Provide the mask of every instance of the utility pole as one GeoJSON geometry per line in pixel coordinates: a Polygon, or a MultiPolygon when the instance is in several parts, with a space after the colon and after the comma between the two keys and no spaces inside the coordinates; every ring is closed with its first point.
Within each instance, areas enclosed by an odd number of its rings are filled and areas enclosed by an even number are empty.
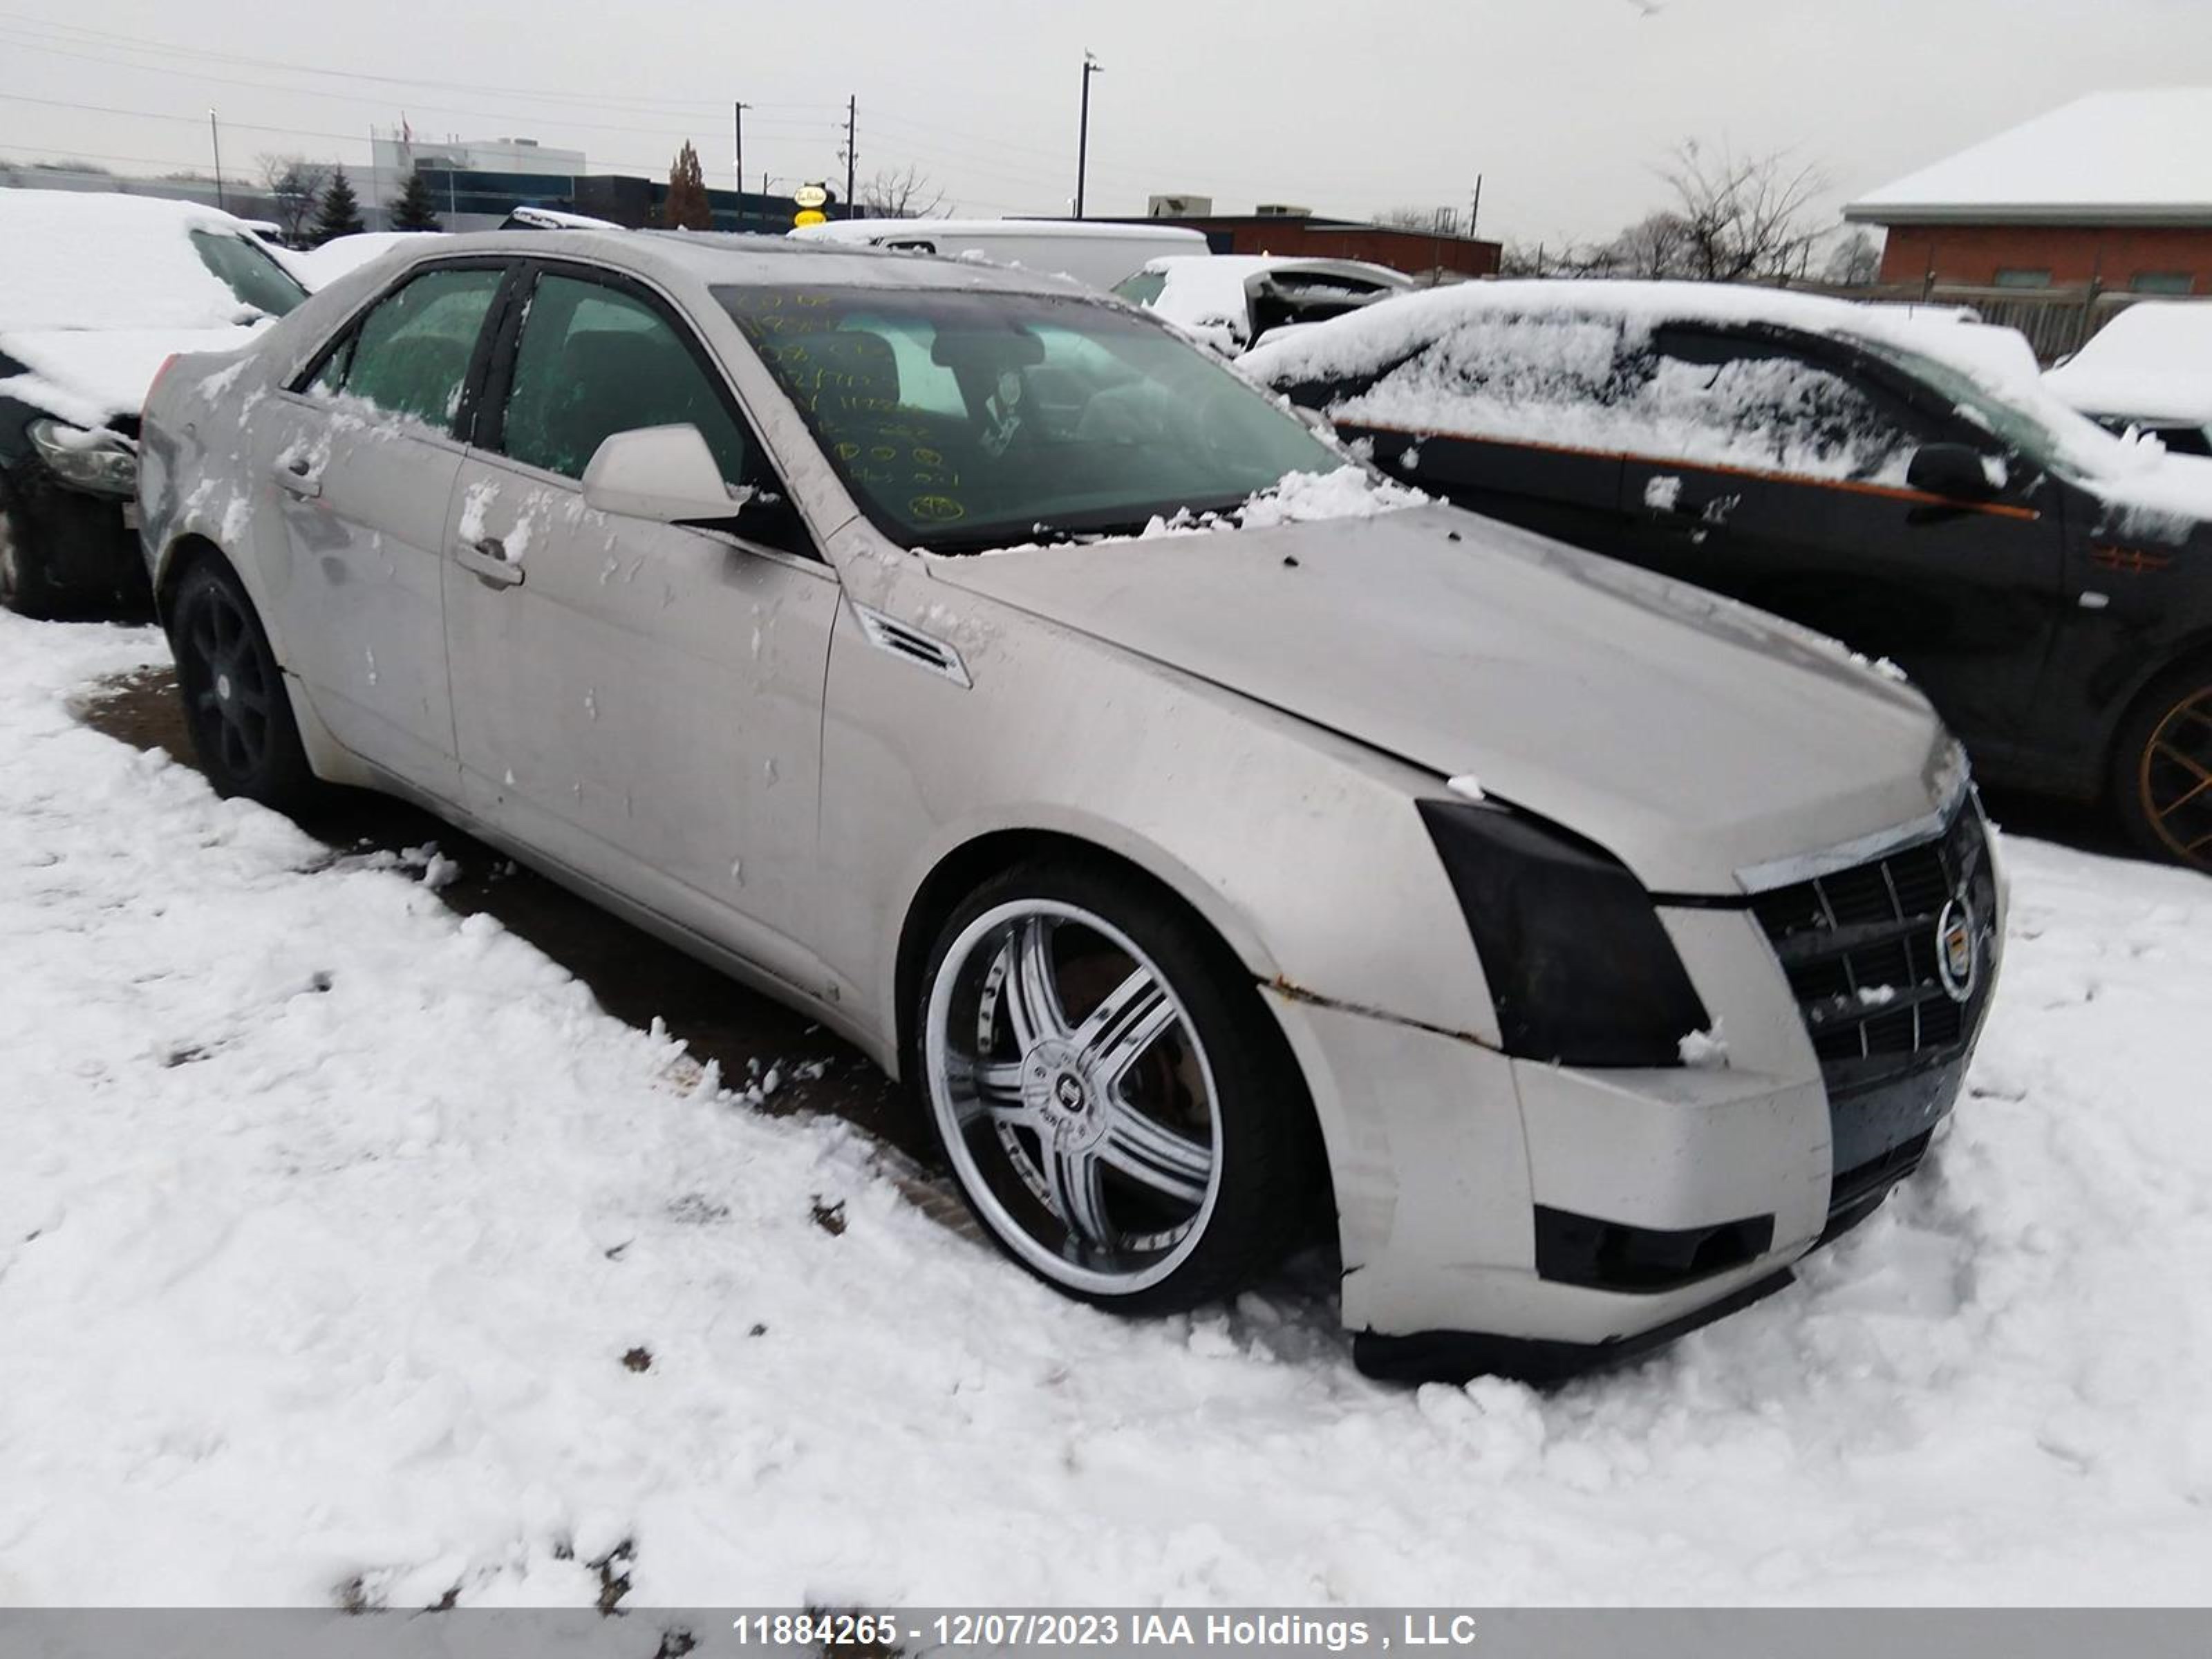
{"type": "Polygon", "coordinates": [[[858,205],[856,200],[856,138],[857,97],[855,94],[848,99],[848,116],[845,157],[848,167],[846,200],[847,219],[858,217],[858,205]]]}
{"type": "Polygon", "coordinates": [[[1478,173],[1474,187],[1468,233],[1470,241],[1475,238],[1479,222],[1480,208],[1484,179],[1484,175],[1478,173]]]}
{"type": "Polygon", "coordinates": [[[214,167],[218,210],[227,211],[227,205],[221,161],[219,128],[216,112],[210,107],[209,113],[214,160],[214,167]]]}
{"type": "Polygon", "coordinates": [[[1074,203],[1074,217],[1079,220],[1085,218],[1085,186],[1087,170],[1087,143],[1091,82],[1092,76],[1104,71],[1091,52],[1086,49],[1084,54],[1081,88],[1081,110],[1079,128],[1078,180],[1074,203]]]}
{"type": "Polygon", "coordinates": [[[748,106],[740,100],[733,105],[735,150],[734,158],[734,172],[738,198],[737,206],[738,228],[741,233],[744,228],[745,215],[743,197],[744,191],[744,171],[743,164],[743,137],[742,117],[748,106]]]}

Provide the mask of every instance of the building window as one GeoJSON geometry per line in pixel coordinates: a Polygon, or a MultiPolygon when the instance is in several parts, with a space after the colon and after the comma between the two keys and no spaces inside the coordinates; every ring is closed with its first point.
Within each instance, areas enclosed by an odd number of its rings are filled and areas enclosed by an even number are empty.
{"type": "Polygon", "coordinates": [[[2008,267],[1997,269],[1994,280],[1995,285],[2001,288],[2042,289],[2051,287],[2051,272],[2050,269],[2008,267]]]}
{"type": "Polygon", "coordinates": [[[2185,272],[2139,272],[2130,278],[2129,286],[2131,292],[2149,295],[2188,295],[2192,293],[2194,285],[2191,274],[2185,272]]]}

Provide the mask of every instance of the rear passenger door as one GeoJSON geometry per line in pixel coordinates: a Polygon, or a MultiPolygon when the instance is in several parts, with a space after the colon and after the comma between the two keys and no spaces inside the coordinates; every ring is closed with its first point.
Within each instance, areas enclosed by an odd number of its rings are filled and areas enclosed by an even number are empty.
{"type": "Polygon", "coordinates": [[[2063,526],[2047,484],[2031,479],[1988,501],[1949,501],[1904,483],[1911,453],[1923,443],[1978,441],[1995,453],[1994,441],[1876,378],[1846,349],[1793,335],[1678,325],[1656,331],[1643,432],[1626,434],[1632,450],[1622,477],[1630,529],[1619,550],[1635,562],[1789,617],[1905,668],[1971,747],[2009,747],[2033,696],[2052,635],[2062,567],[2063,526]]]}
{"type": "Polygon", "coordinates": [[[503,831],[650,909],[802,984],[811,975],[805,938],[816,823],[822,694],[839,586],[812,546],[764,450],[710,356],[676,307],[649,288],[612,272],[552,262],[532,266],[502,337],[477,438],[461,466],[447,526],[447,629],[463,789],[471,811],[503,831]],[[720,463],[726,482],[761,494],[715,526],[678,526],[603,514],[585,505],[580,480],[602,441],[617,432],[680,423],[696,425],[720,463]]]}
{"type": "Polygon", "coordinates": [[[344,747],[396,777],[448,799],[455,791],[453,725],[445,662],[442,576],[447,509],[511,261],[474,259],[420,270],[365,310],[250,427],[258,474],[277,502],[289,557],[285,569],[261,573],[288,645],[288,667],[302,679],[319,717],[344,747]]]}

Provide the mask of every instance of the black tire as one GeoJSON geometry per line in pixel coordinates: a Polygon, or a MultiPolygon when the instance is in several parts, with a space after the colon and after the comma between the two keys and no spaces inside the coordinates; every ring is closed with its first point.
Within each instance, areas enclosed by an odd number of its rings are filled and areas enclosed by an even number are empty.
{"type": "Polygon", "coordinates": [[[27,518],[4,479],[0,477],[0,606],[31,618],[44,619],[55,615],[43,564],[31,540],[27,518]]]}
{"type": "Polygon", "coordinates": [[[1311,1235],[1325,1192],[1321,1143],[1304,1079],[1247,970],[1205,925],[1166,891],[1127,873],[1058,857],[1007,870],[971,893],[939,929],[922,973],[908,1066],[965,1201],[988,1236],[1016,1262],[1064,1294],[1127,1315],[1158,1315],[1218,1301],[1254,1284],[1311,1235]],[[1152,1034],[1145,1011],[1104,1024],[1096,1050],[1118,1050],[1118,1070],[1073,1058],[1039,1060],[1055,1041],[1006,1045],[1021,1014],[994,1036],[1000,1009],[1013,1010],[1020,935],[1034,915],[1070,1044],[1086,1020],[1151,972],[1164,985],[1170,1018],[1152,1034]],[[1042,1173],[1063,1159],[1086,1158],[1099,1172],[1087,1213],[1107,1224],[1108,1245],[1084,1235],[1055,1196],[1066,1179],[1042,1173]],[[1086,1152],[1055,1152],[1055,1136],[1088,1109],[1103,1139],[1086,1152]],[[1200,1176],[1173,1160],[1198,1147],[1211,1136],[1205,1199],[1194,1195],[1200,1176]],[[1023,1079],[1011,1098],[1002,1080],[987,1106],[978,1081],[988,1070],[1023,1079]],[[1057,1086],[1085,1097],[1073,1107],[1046,1074],[1058,1065],[1057,1086]],[[1208,1097],[1201,1130],[1194,1108],[1200,1083],[1208,1097]],[[1188,1182],[1192,1191],[1169,1194],[1154,1182],[1188,1182]],[[1155,1145],[1170,1148],[1170,1159],[1150,1163],[1155,1145]],[[1127,1139],[1129,1124],[1144,1125],[1142,1140],[1127,1139]],[[1133,1232],[1108,1219],[1134,1216],[1133,1232]]]}
{"type": "Polygon", "coordinates": [[[292,813],[311,802],[316,789],[273,650],[243,586],[229,568],[210,557],[195,563],[180,579],[170,611],[169,633],[188,729],[202,769],[220,795],[251,799],[279,811],[292,813]]]}
{"type": "Polygon", "coordinates": [[[2186,664],[2164,676],[2146,690],[2124,722],[2115,748],[2111,783],[2113,803],[2132,841],[2150,856],[2212,872],[2212,657],[2186,664]]]}

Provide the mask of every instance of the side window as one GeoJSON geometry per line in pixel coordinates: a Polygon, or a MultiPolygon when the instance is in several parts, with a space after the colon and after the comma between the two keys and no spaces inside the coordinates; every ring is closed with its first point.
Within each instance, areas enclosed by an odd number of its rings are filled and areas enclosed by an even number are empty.
{"type": "Polygon", "coordinates": [[[451,434],[478,335],[506,273],[492,268],[427,271],[377,305],[353,333],[325,362],[310,385],[310,392],[357,397],[383,410],[451,434]]]}
{"type": "Polygon", "coordinates": [[[617,432],[686,422],[700,429],[730,483],[745,483],[752,474],[750,445],[727,402],[677,330],[653,308],[621,290],[578,278],[547,274],[538,282],[522,326],[504,422],[502,449],[517,461],[580,480],[602,441],[617,432]]]}
{"type": "Polygon", "coordinates": [[[1776,341],[1729,336],[1692,327],[1660,330],[1656,343],[1657,360],[1650,389],[1650,416],[1662,452],[1688,461],[1741,466],[1818,480],[1902,482],[1923,425],[1903,404],[1874,386],[1862,385],[1776,341]]]}

